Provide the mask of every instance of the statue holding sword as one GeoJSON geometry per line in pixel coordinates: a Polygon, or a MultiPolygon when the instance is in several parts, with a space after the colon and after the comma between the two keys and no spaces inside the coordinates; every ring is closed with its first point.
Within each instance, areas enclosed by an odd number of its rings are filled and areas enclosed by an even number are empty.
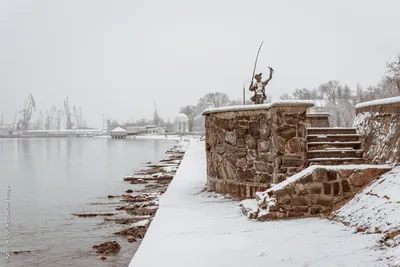
{"type": "Polygon", "coordinates": [[[254,92],[254,94],[251,98],[251,99],[254,103],[255,104],[263,104],[267,97],[266,98],[265,89],[266,85],[269,83],[273,76],[274,71],[273,68],[269,67],[269,76],[267,80],[263,81],[262,80],[262,73],[261,73],[254,75],[260,50],[262,46],[263,42],[262,42],[259,48],[256,59],[253,71],[252,77],[252,81],[249,88],[250,91],[254,92]],[[253,79],[257,80],[254,84],[253,79]]]}

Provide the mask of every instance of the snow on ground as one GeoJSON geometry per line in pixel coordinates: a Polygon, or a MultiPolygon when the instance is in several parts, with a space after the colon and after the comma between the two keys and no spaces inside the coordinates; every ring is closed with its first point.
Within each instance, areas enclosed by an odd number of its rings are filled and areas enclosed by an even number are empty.
{"type": "Polygon", "coordinates": [[[210,193],[203,192],[206,181],[206,166],[204,146],[204,142],[193,140],[176,175],[165,194],[161,197],[159,209],[142,243],[131,262],[129,267],[153,267],[157,266],[192,267],[226,266],[233,267],[238,266],[266,267],[270,266],[279,267],[292,267],[377,266],[388,266],[389,260],[385,259],[386,250],[373,249],[382,235],[376,234],[367,235],[354,233],[351,228],[347,227],[340,223],[318,218],[265,222],[254,222],[243,216],[238,206],[239,202],[222,197],[212,197],[210,193]]]}
{"type": "Polygon", "coordinates": [[[358,227],[362,228],[367,232],[374,232],[378,231],[385,232],[390,232],[396,230],[400,230],[400,167],[395,167],[394,169],[381,176],[382,177],[366,188],[353,199],[339,210],[334,216],[334,218],[353,227],[358,227]]]}

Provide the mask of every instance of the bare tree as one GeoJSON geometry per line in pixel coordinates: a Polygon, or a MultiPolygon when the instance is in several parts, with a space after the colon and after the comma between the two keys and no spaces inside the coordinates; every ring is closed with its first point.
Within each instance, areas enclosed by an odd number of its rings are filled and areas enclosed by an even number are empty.
{"type": "Polygon", "coordinates": [[[286,93],[282,95],[281,95],[280,99],[283,100],[291,100],[294,98],[291,96],[287,93],[286,93]]]}
{"type": "Polygon", "coordinates": [[[194,120],[199,113],[199,109],[195,106],[191,105],[188,105],[180,108],[180,113],[184,113],[188,117],[189,121],[189,131],[193,131],[194,120]]]}
{"type": "Polygon", "coordinates": [[[351,126],[353,122],[355,115],[355,108],[356,96],[352,94],[351,89],[346,85],[342,86],[338,81],[330,81],[321,85],[319,89],[323,94],[328,102],[327,108],[331,116],[332,125],[338,127],[345,126],[351,126]]]}
{"type": "Polygon", "coordinates": [[[388,69],[387,73],[389,74],[387,77],[387,78],[391,83],[397,87],[398,92],[400,92],[400,54],[398,54],[397,58],[395,61],[387,63],[386,65],[388,69]]]}
{"type": "Polygon", "coordinates": [[[203,97],[199,99],[199,103],[203,103],[209,108],[213,108],[225,106],[229,105],[231,101],[226,93],[217,92],[215,93],[209,93],[207,94],[203,97]]]}

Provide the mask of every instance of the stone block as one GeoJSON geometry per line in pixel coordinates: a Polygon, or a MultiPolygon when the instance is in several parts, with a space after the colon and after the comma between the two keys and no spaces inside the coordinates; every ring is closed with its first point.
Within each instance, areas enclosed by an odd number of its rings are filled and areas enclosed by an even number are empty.
{"type": "Polygon", "coordinates": [[[260,175],[260,183],[265,184],[270,184],[272,182],[272,178],[271,175],[269,175],[264,173],[260,175]]]}
{"type": "Polygon", "coordinates": [[[270,137],[271,131],[270,126],[267,121],[266,119],[263,119],[259,121],[260,129],[260,137],[265,139],[270,137]]]}
{"type": "Polygon", "coordinates": [[[282,182],[286,180],[286,175],[284,174],[278,173],[276,176],[276,181],[277,179],[276,183],[278,183],[282,182]]]}
{"type": "Polygon", "coordinates": [[[261,152],[269,152],[271,150],[272,142],[269,140],[260,140],[262,139],[258,140],[258,151],[261,152]]]}
{"type": "Polygon", "coordinates": [[[237,138],[236,143],[237,143],[237,147],[240,148],[245,148],[246,144],[244,138],[237,138]]]}
{"type": "Polygon", "coordinates": [[[331,195],[332,191],[332,185],[329,183],[323,183],[324,193],[324,194],[329,195],[331,195]]]}
{"type": "Polygon", "coordinates": [[[219,122],[219,127],[225,130],[229,130],[229,120],[227,119],[221,119],[219,120],[220,124],[219,122]]]}
{"type": "Polygon", "coordinates": [[[236,164],[236,167],[242,168],[246,166],[247,165],[247,161],[246,158],[242,158],[238,160],[236,164]]]}
{"type": "Polygon", "coordinates": [[[285,139],[282,139],[284,138],[278,136],[274,136],[272,140],[273,140],[273,145],[277,152],[280,152],[280,154],[284,154],[285,152],[285,139]]]}
{"type": "Polygon", "coordinates": [[[281,188],[283,189],[276,190],[273,192],[276,198],[281,198],[288,195],[288,193],[286,189],[285,188],[281,188]]]}
{"type": "Polygon", "coordinates": [[[261,161],[255,161],[255,168],[257,172],[263,172],[263,173],[267,172],[267,164],[261,161]]]}
{"type": "Polygon", "coordinates": [[[247,161],[252,161],[256,160],[257,154],[256,156],[256,151],[252,149],[249,149],[247,154],[246,157],[247,161]]]}
{"type": "Polygon", "coordinates": [[[285,167],[301,167],[303,165],[304,161],[300,158],[298,156],[284,155],[282,157],[282,166],[285,167]]]}
{"type": "Polygon", "coordinates": [[[311,200],[307,197],[301,196],[293,196],[292,199],[292,205],[295,206],[308,206],[310,201],[311,200]]]}
{"type": "Polygon", "coordinates": [[[248,135],[248,128],[237,127],[235,130],[235,132],[237,136],[242,138],[246,136],[247,133],[248,135]]]}
{"type": "Polygon", "coordinates": [[[327,174],[327,170],[322,168],[316,168],[313,172],[312,174],[313,178],[314,181],[318,182],[322,182],[326,180],[327,174]]]}
{"type": "Polygon", "coordinates": [[[343,193],[346,193],[351,192],[351,187],[350,189],[349,182],[346,180],[342,180],[342,187],[343,193]]]}
{"type": "Polygon", "coordinates": [[[217,144],[214,150],[216,153],[221,154],[225,153],[226,148],[225,144],[217,144]]]}
{"type": "Polygon", "coordinates": [[[275,130],[276,134],[285,139],[288,140],[296,136],[297,132],[296,126],[290,125],[278,125],[278,128],[275,130]]]}
{"type": "Polygon", "coordinates": [[[307,206],[294,206],[293,208],[295,209],[292,211],[304,213],[309,213],[309,207],[307,206]]]}
{"type": "Polygon", "coordinates": [[[292,184],[289,184],[286,186],[285,187],[287,191],[290,196],[296,196],[296,190],[295,185],[291,183],[292,184]]]}
{"type": "Polygon", "coordinates": [[[333,195],[336,196],[340,195],[340,187],[339,182],[334,182],[332,185],[333,191],[333,195]]]}
{"type": "Polygon", "coordinates": [[[350,177],[350,176],[354,171],[355,170],[344,169],[340,169],[342,170],[338,170],[339,174],[341,178],[346,178],[350,177]]]}
{"type": "Polygon", "coordinates": [[[298,123],[297,126],[297,136],[301,138],[306,138],[307,134],[306,125],[303,123],[298,123]]]}
{"type": "Polygon", "coordinates": [[[259,125],[258,121],[253,121],[251,122],[250,122],[249,126],[250,130],[249,128],[249,134],[254,137],[258,139],[259,137],[260,139],[260,134],[259,125]]]}
{"type": "Polygon", "coordinates": [[[267,172],[268,174],[272,174],[274,170],[273,165],[271,164],[267,164],[267,172]]]}
{"type": "Polygon", "coordinates": [[[310,214],[313,215],[320,214],[322,212],[322,208],[318,206],[312,206],[310,209],[310,214]]]}
{"type": "Polygon", "coordinates": [[[309,193],[312,194],[316,195],[321,194],[322,190],[322,185],[319,183],[313,183],[315,184],[310,184],[308,185],[309,193]]]}
{"type": "Polygon", "coordinates": [[[290,153],[288,154],[296,153],[300,153],[302,151],[301,146],[301,144],[300,139],[296,138],[293,138],[286,142],[285,149],[285,153],[290,153]]]}
{"type": "Polygon", "coordinates": [[[239,158],[245,158],[247,155],[248,150],[245,148],[238,148],[236,151],[236,156],[239,158]]]}
{"type": "Polygon", "coordinates": [[[308,174],[299,179],[299,181],[305,185],[313,182],[313,178],[311,174],[308,174]]]}
{"type": "Polygon", "coordinates": [[[247,137],[246,135],[245,141],[247,145],[248,148],[251,149],[256,149],[257,147],[257,140],[253,137],[249,135],[247,137]]]}
{"type": "Polygon", "coordinates": [[[327,180],[330,181],[335,181],[337,178],[337,172],[334,170],[327,170],[327,180]]]}
{"type": "Polygon", "coordinates": [[[296,194],[299,196],[305,196],[309,195],[308,192],[308,191],[305,186],[301,183],[296,183],[295,186],[296,190],[296,194]]]}
{"type": "MultiPolygon", "coordinates": [[[[299,173],[301,170],[301,168],[295,167],[289,167],[287,171],[288,171],[288,175],[292,176],[293,175],[299,173]]],[[[312,179],[312,177],[310,174],[310,179],[312,179]]]]}
{"type": "Polygon", "coordinates": [[[325,195],[321,195],[317,197],[317,199],[316,204],[319,205],[323,207],[331,207],[333,203],[333,197],[330,197],[325,195]]]}
{"type": "Polygon", "coordinates": [[[225,137],[225,141],[229,143],[229,144],[236,145],[237,136],[235,132],[226,132],[225,137]]]}
{"type": "Polygon", "coordinates": [[[261,161],[272,163],[273,161],[274,163],[275,157],[272,153],[268,152],[266,153],[259,153],[259,157],[261,161]]]}

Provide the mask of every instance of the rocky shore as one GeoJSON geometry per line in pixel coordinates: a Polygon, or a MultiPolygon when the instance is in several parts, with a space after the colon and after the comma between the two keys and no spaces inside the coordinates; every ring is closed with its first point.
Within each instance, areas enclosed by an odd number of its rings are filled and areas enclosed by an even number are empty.
{"type": "MultiPolygon", "coordinates": [[[[123,237],[128,243],[139,242],[143,239],[151,222],[157,211],[159,204],[159,199],[166,190],[176,173],[182,160],[189,143],[189,141],[181,141],[165,153],[169,157],[161,160],[157,163],[147,162],[144,168],[136,171],[130,176],[126,176],[123,178],[125,182],[134,185],[143,185],[139,188],[127,189],[122,195],[108,195],[108,200],[118,200],[118,204],[115,208],[115,212],[83,213],[74,213],[73,215],[79,217],[92,217],[103,216],[105,223],[113,223],[123,229],[111,233],[115,236],[123,237]]],[[[93,248],[100,257],[101,260],[107,260],[107,257],[118,254],[123,244],[120,244],[113,239],[103,243],[94,245],[93,248]]]]}

